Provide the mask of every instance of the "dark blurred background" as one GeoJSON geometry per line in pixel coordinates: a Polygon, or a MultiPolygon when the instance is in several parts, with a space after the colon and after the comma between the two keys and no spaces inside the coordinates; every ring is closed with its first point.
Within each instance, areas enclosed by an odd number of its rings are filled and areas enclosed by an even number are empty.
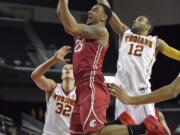
{"type": "MultiPolygon", "coordinates": [[[[50,57],[59,48],[66,44],[73,46],[73,38],[65,33],[63,26],[58,21],[56,15],[56,10],[57,0],[0,0],[0,127],[0,131],[4,134],[22,135],[31,134],[41,134],[44,120],[44,115],[46,108],[44,97],[44,93],[33,83],[30,77],[31,72],[40,64],[50,57]]],[[[118,14],[122,21],[130,26],[132,21],[139,15],[147,15],[152,19],[154,26],[153,35],[157,35],[173,47],[180,50],[180,0],[154,0],[148,1],[140,0],[136,1],[128,0],[109,0],[113,10],[118,14]]],[[[158,53],[157,60],[153,68],[152,76],[151,80],[152,84],[152,89],[158,88],[171,82],[178,74],[180,70],[180,66],[179,62],[171,59],[158,53]]],[[[157,104],[156,105],[164,114],[173,133],[180,132],[180,127],[178,128],[180,121],[180,96],[176,97],[178,98],[157,104]]],[[[106,75],[114,75],[116,71],[116,65],[118,54],[117,48],[118,42],[118,38],[108,25],[108,27],[110,34],[110,46],[104,61],[103,72],[106,75]]],[[[86,12],[97,2],[94,0],[70,0],[70,8],[73,14],[79,22],[85,22],[86,18],[86,12]]],[[[54,66],[47,74],[47,76],[54,79],[58,82],[61,82],[60,77],[60,71],[63,65],[59,64],[54,66]]],[[[113,120],[114,103],[113,100],[108,110],[108,119],[113,120]]],[[[68,59],[72,57],[72,55],[68,55],[68,59]]]]}

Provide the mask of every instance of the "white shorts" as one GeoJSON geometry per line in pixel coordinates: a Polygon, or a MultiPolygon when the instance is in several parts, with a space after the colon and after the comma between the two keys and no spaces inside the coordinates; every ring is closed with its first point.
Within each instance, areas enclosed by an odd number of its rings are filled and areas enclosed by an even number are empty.
{"type": "Polygon", "coordinates": [[[149,115],[154,115],[152,116],[156,117],[155,115],[155,111],[154,104],[150,104],[138,105],[126,105],[120,102],[118,102],[120,101],[116,99],[115,108],[115,118],[116,118],[122,113],[126,110],[130,113],[132,117],[135,121],[138,124],[142,123],[143,120],[149,115]]]}

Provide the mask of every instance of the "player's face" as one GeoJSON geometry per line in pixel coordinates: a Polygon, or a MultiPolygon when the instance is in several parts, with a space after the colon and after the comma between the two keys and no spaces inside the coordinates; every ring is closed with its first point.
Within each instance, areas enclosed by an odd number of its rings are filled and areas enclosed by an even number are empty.
{"type": "Polygon", "coordinates": [[[88,15],[87,24],[89,25],[98,23],[102,21],[105,21],[106,20],[106,16],[104,12],[103,7],[100,5],[95,5],[95,7],[94,5],[90,11],[88,11],[88,15]]]}
{"type": "Polygon", "coordinates": [[[140,16],[136,18],[133,22],[132,29],[137,30],[135,31],[140,31],[149,30],[150,28],[149,22],[147,18],[148,17],[142,16],[140,16]]]}
{"type": "Polygon", "coordinates": [[[73,65],[71,64],[68,64],[64,65],[64,66],[62,70],[62,77],[61,77],[63,81],[65,78],[73,79],[74,81],[73,69],[73,65]]]}

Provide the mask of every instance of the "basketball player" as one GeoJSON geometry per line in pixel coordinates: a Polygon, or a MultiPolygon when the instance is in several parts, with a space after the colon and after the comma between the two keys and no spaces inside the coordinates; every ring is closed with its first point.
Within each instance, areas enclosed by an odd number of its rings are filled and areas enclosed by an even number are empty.
{"type": "MultiPolygon", "coordinates": [[[[126,89],[127,93],[132,96],[143,95],[151,92],[151,85],[149,81],[152,67],[155,61],[157,52],[160,52],[169,57],[176,60],[180,61],[180,51],[175,49],[171,47],[164,41],[156,36],[149,35],[152,29],[151,21],[145,16],[141,16],[137,17],[134,21],[131,29],[121,21],[114,12],[112,18],[110,21],[111,26],[115,32],[119,35],[120,42],[119,45],[119,55],[117,65],[117,70],[115,78],[115,83],[119,86],[121,86],[126,89]]],[[[117,100],[115,108],[115,117],[118,117],[125,109],[129,112],[137,124],[141,123],[146,116],[149,115],[155,116],[154,104],[139,105],[133,106],[135,105],[126,105],[122,103],[117,100]]],[[[108,0],[98,0],[98,2],[109,6],[108,0]]]]}
{"type": "Polygon", "coordinates": [[[174,98],[180,93],[180,72],[178,76],[171,84],[170,82],[170,84],[153,91],[153,92],[139,96],[129,96],[126,91],[126,90],[119,86],[115,84],[109,84],[110,92],[111,94],[117,98],[117,99],[126,104],[138,105],[141,104],[156,103],[167,100],[174,98]]]}
{"type": "Polygon", "coordinates": [[[91,10],[88,13],[88,17],[87,24],[79,24],[71,14],[68,8],[68,0],[60,0],[57,9],[57,13],[63,25],[65,30],[75,38],[75,44],[73,58],[73,68],[76,85],[77,89],[76,88],[77,99],[72,115],[70,124],[71,134],[85,134],[97,131],[104,127],[104,123],[106,122],[106,110],[109,104],[109,92],[104,80],[101,70],[104,56],[108,47],[109,34],[105,26],[107,21],[111,18],[111,10],[107,7],[103,5],[97,5],[93,6],[91,10]]]}
{"type": "MultiPolygon", "coordinates": [[[[71,135],[80,135],[84,134],[89,135],[128,135],[130,131],[126,126],[114,125],[104,127],[106,122],[106,110],[109,104],[109,93],[107,85],[104,82],[104,78],[101,70],[104,56],[108,47],[109,34],[105,26],[111,17],[111,10],[106,6],[102,4],[98,4],[92,7],[92,8],[88,13],[88,17],[87,24],[79,24],[71,14],[68,7],[68,0],[59,0],[57,8],[57,14],[63,25],[65,30],[75,38],[75,44],[73,58],[73,69],[77,90],[76,88],[77,99],[75,104],[70,122],[71,135]]],[[[158,132],[159,127],[155,128],[158,132]]],[[[126,120],[127,117],[123,118],[126,120]]]]}
{"type": "Polygon", "coordinates": [[[64,56],[71,52],[69,46],[65,46],[60,49],[49,59],[45,62],[39,66],[32,72],[31,76],[33,80],[40,89],[46,92],[46,96],[47,108],[46,114],[45,123],[43,131],[43,135],[60,135],[58,134],[65,135],[69,135],[70,133],[69,127],[71,112],[72,114],[73,107],[75,103],[76,96],[75,91],[75,83],[73,73],[73,68],[72,64],[65,64],[62,70],[62,74],[61,79],[62,79],[62,83],[57,83],[53,80],[48,78],[46,78],[44,74],[55,64],[60,62],[64,62],[64,56]]]}

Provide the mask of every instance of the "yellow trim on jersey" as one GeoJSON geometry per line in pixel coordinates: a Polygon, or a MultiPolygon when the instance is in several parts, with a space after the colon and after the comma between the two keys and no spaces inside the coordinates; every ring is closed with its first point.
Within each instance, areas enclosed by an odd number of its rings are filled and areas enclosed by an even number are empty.
{"type": "Polygon", "coordinates": [[[163,54],[173,59],[180,61],[180,51],[171,47],[167,45],[165,46],[164,47],[162,51],[163,54]]]}

